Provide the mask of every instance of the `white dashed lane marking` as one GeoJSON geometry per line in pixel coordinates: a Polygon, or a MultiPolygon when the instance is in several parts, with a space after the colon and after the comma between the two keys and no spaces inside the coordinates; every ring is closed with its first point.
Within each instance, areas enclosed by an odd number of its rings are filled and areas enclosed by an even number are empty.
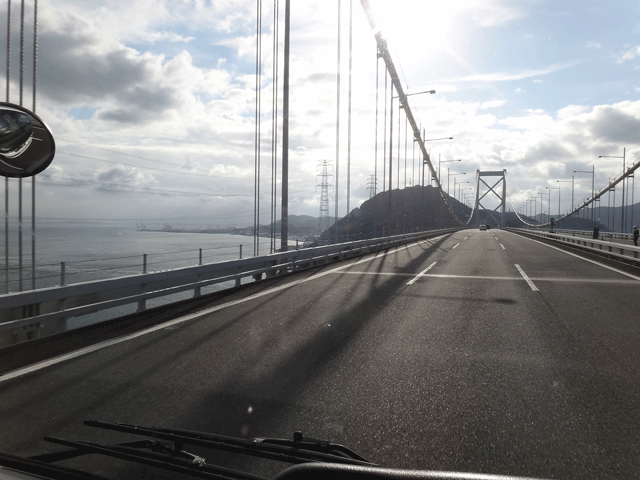
{"type": "Polygon", "coordinates": [[[421,272],[415,277],[407,283],[407,285],[411,285],[414,283],[427,272],[438,262],[434,262],[421,272]]]}
{"type": "Polygon", "coordinates": [[[518,264],[515,264],[516,269],[517,268],[521,275],[525,280],[533,291],[539,291],[538,289],[533,282],[526,274],[518,264]]]}

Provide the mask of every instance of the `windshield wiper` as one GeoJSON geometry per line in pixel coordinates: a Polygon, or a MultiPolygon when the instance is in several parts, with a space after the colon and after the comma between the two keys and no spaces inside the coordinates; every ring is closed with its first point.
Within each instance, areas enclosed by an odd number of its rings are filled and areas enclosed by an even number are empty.
{"type": "Polygon", "coordinates": [[[175,446],[192,445],[276,460],[294,464],[315,461],[370,466],[376,465],[344,446],[303,436],[301,432],[295,432],[292,440],[273,438],[264,438],[244,439],[188,430],[141,426],[92,420],[84,421],[85,425],[175,442],[175,446]]]}
{"type": "Polygon", "coordinates": [[[263,480],[265,478],[219,466],[207,464],[204,458],[189,453],[177,447],[171,448],[158,441],[147,440],[111,445],[105,445],[82,441],[68,440],[52,437],[45,437],[46,441],[70,447],[70,450],[31,457],[31,459],[47,463],[89,454],[99,454],[156,467],[174,472],[207,479],[246,480],[263,480]]]}
{"type": "Polygon", "coordinates": [[[185,450],[185,446],[201,447],[295,464],[312,462],[335,463],[372,467],[376,465],[344,446],[303,436],[301,432],[295,432],[292,440],[276,438],[263,438],[245,439],[187,430],[152,427],[89,420],[84,422],[88,426],[153,438],[111,445],[49,437],[45,437],[46,441],[62,445],[70,448],[66,450],[31,457],[32,460],[48,463],[55,462],[89,454],[100,454],[187,474],[203,478],[212,478],[257,480],[263,478],[257,476],[207,463],[205,458],[192,454],[185,450]]]}

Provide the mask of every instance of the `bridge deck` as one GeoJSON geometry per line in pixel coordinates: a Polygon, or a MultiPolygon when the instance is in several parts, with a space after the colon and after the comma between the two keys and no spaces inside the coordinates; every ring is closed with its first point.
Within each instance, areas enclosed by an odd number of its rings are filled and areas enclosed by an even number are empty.
{"type": "MultiPolygon", "coordinates": [[[[293,430],[343,443],[384,466],[526,475],[553,478],[628,478],[637,476],[640,446],[640,349],[640,326],[636,318],[639,275],[572,254],[508,232],[467,230],[353,260],[261,284],[253,294],[242,296],[88,354],[1,381],[0,402],[4,427],[0,433],[0,450],[28,455],[48,448],[40,439],[46,434],[96,440],[80,421],[86,418],[202,430],[237,436],[289,436],[293,430]]],[[[141,472],[94,457],[91,467],[141,479],[141,472]]],[[[269,472],[270,466],[250,464],[257,473],[269,472]]],[[[112,434],[106,441],[117,441],[120,434],[112,434]]]]}

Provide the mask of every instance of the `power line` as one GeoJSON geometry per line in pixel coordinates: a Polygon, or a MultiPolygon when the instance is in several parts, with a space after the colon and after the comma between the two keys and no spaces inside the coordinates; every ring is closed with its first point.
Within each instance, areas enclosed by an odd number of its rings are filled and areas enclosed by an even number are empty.
{"type": "MultiPolygon", "coordinates": [[[[147,221],[174,220],[191,220],[210,221],[225,220],[245,217],[251,214],[252,210],[217,215],[213,216],[205,216],[201,215],[197,216],[182,216],[177,217],[167,216],[156,217],[142,216],[137,216],[126,218],[103,218],[97,219],[93,217],[86,218],[80,217],[54,217],[48,216],[40,218],[40,223],[45,224],[49,221],[80,221],[84,222],[89,221],[136,221],[140,219],[147,221]]],[[[267,211],[266,207],[263,212],[267,211]]]]}
{"type": "MultiPolygon", "coordinates": [[[[49,186],[76,187],[80,184],[96,184],[102,187],[100,190],[109,192],[126,191],[133,193],[153,193],[165,195],[184,196],[201,196],[230,198],[233,197],[248,197],[251,195],[245,194],[222,194],[218,193],[186,191],[145,187],[138,187],[119,184],[107,184],[95,180],[83,179],[71,177],[67,177],[63,178],[71,183],[64,183],[52,182],[48,184],[49,186]]],[[[52,175],[41,172],[40,177],[51,179],[52,175]]]]}
{"type": "MultiPolygon", "coordinates": [[[[159,169],[161,168],[143,166],[121,162],[119,161],[109,160],[83,155],[66,152],[57,152],[60,154],[108,163],[133,167],[148,170],[152,170],[176,174],[194,176],[203,177],[203,175],[198,173],[186,172],[175,170],[159,169]]],[[[211,178],[238,179],[247,180],[251,177],[223,176],[206,174],[206,178],[211,178]]],[[[207,170],[201,169],[197,169],[207,172],[207,170]]]]}
{"type": "MultiPolygon", "coordinates": [[[[91,144],[86,144],[74,142],[64,138],[60,138],[72,145],[80,146],[84,146],[101,150],[118,155],[141,159],[146,161],[184,168],[184,165],[176,163],[159,160],[152,158],[142,156],[118,151],[103,147],[91,144]]],[[[192,170],[196,170],[201,171],[206,173],[210,171],[204,168],[192,167],[188,167],[192,170]]],[[[149,167],[139,167],[142,168],[151,168],[149,167]]],[[[89,158],[94,158],[92,157],[86,157],[89,158]]]]}

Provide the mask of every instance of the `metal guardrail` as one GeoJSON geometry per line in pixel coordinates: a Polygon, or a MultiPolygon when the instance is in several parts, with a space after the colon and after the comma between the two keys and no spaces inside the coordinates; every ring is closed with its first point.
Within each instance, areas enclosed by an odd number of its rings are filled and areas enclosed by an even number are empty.
{"type": "MultiPolygon", "coordinates": [[[[540,237],[560,243],[569,244],[577,248],[611,258],[612,258],[636,265],[640,265],[640,247],[636,247],[631,245],[616,243],[609,241],[587,238],[569,233],[555,233],[545,232],[533,229],[525,229],[509,228],[507,230],[522,234],[540,237]]],[[[630,237],[628,234],[613,234],[624,236],[630,237]]],[[[583,233],[583,231],[576,231],[576,233],[583,233]]],[[[617,237],[621,239],[627,237],[617,237]]]]}
{"type": "Polygon", "coordinates": [[[116,278],[0,295],[0,335],[0,346],[16,342],[10,338],[13,329],[13,336],[17,335],[15,329],[28,326],[38,330],[45,322],[49,326],[54,325],[49,334],[66,331],[66,319],[127,304],[138,304],[138,311],[146,310],[146,300],[193,289],[194,297],[200,296],[202,287],[233,280],[239,286],[242,278],[251,277],[259,280],[264,274],[268,278],[389,248],[420,239],[424,239],[456,231],[461,228],[450,228],[339,244],[295,250],[240,260],[234,260],[181,268],[159,272],[120,277],[116,278]]]}
{"type": "MultiPolygon", "coordinates": [[[[609,241],[613,241],[613,239],[620,239],[632,241],[633,239],[633,234],[626,233],[610,232],[599,232],[599,239],[609,239],[609,241]]],[[[594,231],[584,230],[575,230],[559,229],[555,228],[555,233],[567,235],[578,235],[592,237],[594,231]]]]}

